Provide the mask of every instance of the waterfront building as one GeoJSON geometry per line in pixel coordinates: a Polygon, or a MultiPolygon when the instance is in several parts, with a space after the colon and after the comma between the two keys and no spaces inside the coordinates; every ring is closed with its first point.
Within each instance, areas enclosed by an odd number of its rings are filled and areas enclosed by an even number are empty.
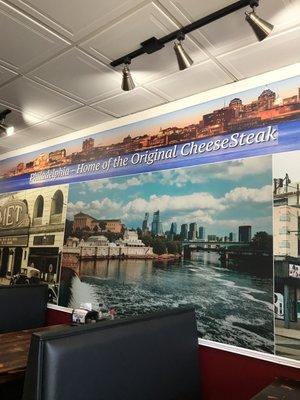
{"type": "Polygon", "coordinates": [[[116,242],[110,242],[104,235],[97,235],[91,236],[86,240],[80,240],[75,237],[69,237],[66,242],[66,244],[63,249],[62,262],[62,267],[73,268],[78,274],[81,263],[87,260],[107,259],[120,258],[145,259],[154,257],[153,248],[147,246],[139,239],[136,231],[132,230],[125,230],[123,238],[116,240],[116,242]]]}
{"type": "Polygon", "coordinates": [[[145,215],[144,219],[142,223],[142,230],[143,234],[147,233],[149,230],[148,224],[149,214],[150,213],[146,212],[145,215]]]}
{"type": "Polygon", "coordinates": [[[94,236],[90,236],[86,241],[82,240],[80,241],[78,245],[82,247],[101,246],[107,246],[109,245],[109,241],[105,236],[101,235],[96,236],[96,235],[94,236]]]}
{"type": "Polygon", "coordinates": [[[118,234],[122,232],[123,227],[122,223],[120,219],[108,219],[106,220],[99,220],[97,221],[101,224],[102,222],[105,226],[105,230],[109,232],[115,233],[119,233],[118,234]]]}
{"type": "Polygon", "coordinates": [[[298,97],[299,96],[296,95],[286,98],[283,99],[283,105],[296,104],[298,103],[298,97]]]}
{"type": "Polygon", "coordinates": [[[208,241],[217,241],[217,236],[212,234],[210,235],[208,235],[207,238],[208,241]]]}
{"type": "Polygon", "coordinates": [[[177,224],[176,222],[172,222],[171,224],[170,231],[171,234],[176,235],[177,233],[177,224]]]}
{"type": "Polygon", "coordinates": [[[74,217],[73,228],[73,232],[76,232],[78,230],[100,230],[115,233],[121,233],[123,228],[122,223],[120,219],[106,219],[108,220],[100,219],[96,219],[89,215],[80,211],[79,213],[75,214],[74,217]]]}
{"type": "Polygon", "coordinates": [[[224,108],[216,110],[211,113],[203,115],[204,126],[218,126],[220,130],[221,131],[226,128],[230,120],[234,117],[235,113],[235,109],[228,107],[224,107],[224,108]]]}
{"type": "Polygon", "coordinates": [[[41,170],[39,169],[46,168],[48,166],[49,160],[49,155],[45,153],[42,153],[36,157],[33,162],[33,167],[37,170],[41,170]]]}
{"type": "Polygon", "coordinates": [[[243,225],[245,226],[239,226],[239,242],[249,243],[250,242],[252,237],[251,230],[251,226],[247,225],[243,225]]]}
{"type": "Polygon", "coordinates": [[[76,232],[78,230],[93,230],[95,226],[97,226],[98,223],[96,219],[85,213],[81,212],[80,212],[74,215],[73,229],[73,232],[76,232]]]}
{"type": "Polygon", "coordinates": [[[82,144],[82,152],[87,152],[91,151],[94,147],[95,140],[92,138],[87,138],[89,139],[85,139],[82,144]]]}
{"type": "Polygon", "coordinates": [[[193,222],[194,223],[190,223],[189,227],[188,238],[190,240],[196,240],[197,238],[197,223],[193,222]]]}
{"type": "Polygon", "coordinates": [[[123,239],[119,239],[118,243],[121,245],[133,247],[135,246],[140,247],[144,247],[145,245],[142,241],[142,240],[138,238],[138,235],[136,231],[134,230],[125,230],[123,237],[123,239]]]}
{"type": "Polygon", "coordinates": [[[66,159],[66,150],[64,149],[60,149],[62,150],[57,150],[49,153],[49,164],[52,166],[57,165],[61,165],[65,163],[66,159]]]}
{"type": "Polygon", "coordinates": [[[235,98],[231,100],[229,104],[229,108],[233,108],[232,109],[241,111],[243,108],[243,104],[241,99],[239,98],[235,98]]]}
{"type": "Polygon", "coordinates": [[[236,240],[236,234],[232,232],[230,232],[229,235],[229,241],[231,242],[235,242],[236,240]]]}
{"type": "Polygon", "coordinates": [[[276,99],[276,93],[273,91],[269,89],[266,89],[259,95],[258,100],[258,109],[261,110],[268,109],[272,108],[274,103],[276,99]]]}
{"type": "Polygon", "coordinates": [[[158,209],[157,211],[153,213],[153,220],[151,226],[151,230],[152,234],[157,235],[163,235],[163,230],[162,223],[160,220],[160,212],[158,209]]]}
{"type": "Polygon", "coordinates": [[[22,162],[18,163],[18,164],[16,168],[16,172],[18,173],[22,173],[23,172],[25,168],[25,164],[22,162]]]}
{"type": "Polygon", "coordinates": [[[205,240],[205,234],[206,236],[205,229],[203,226],[200,226],[199,229],[198,238],[201,240],[205,240]]]}
{"type": "Polygon", "coordinates": [[[181,239],[186,240],[188,239],[188,224],[182,224],[181,227],[180,235],[181,239]]]}

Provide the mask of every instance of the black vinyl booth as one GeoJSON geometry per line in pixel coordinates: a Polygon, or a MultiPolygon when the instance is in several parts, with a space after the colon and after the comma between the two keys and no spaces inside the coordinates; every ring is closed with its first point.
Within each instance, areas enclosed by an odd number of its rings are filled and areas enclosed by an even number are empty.
{"type": "Polygon", "coordinates": [[[104,322],[77,327],[70,327],[58,330],[33,334],[25,380],[23,400],[183,400],[200,400],[198,360],[197,352],[198,344],[195,314],[193,309],[177,309],[128,319],[104,322]]]}

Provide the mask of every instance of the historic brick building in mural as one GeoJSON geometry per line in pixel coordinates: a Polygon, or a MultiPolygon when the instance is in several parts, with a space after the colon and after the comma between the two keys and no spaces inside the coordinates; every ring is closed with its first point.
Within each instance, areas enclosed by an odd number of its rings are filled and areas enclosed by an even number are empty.
{"type": "Polygon", "coordinates": [[[74,215],[73,232],[75,232],[78,230],[84,230],[82,231],[88,230],[101,231],[101,230],[120,234],[122,231],[123,227],[122,223],[120,219],[97,219],[85,213],[81,212],[74,215]]]}
{"type": "Polygon", "coordinates": [[[22,191],[7,195],[3,195],[0,199],[0,283],[9,283],[12,276],[20,273],[22,269],[29,267],[34,268],[40,271],[40,276],[43,280],[54,283],[59,280],[60,258],[63,245],[67,203],[68,189],[67,185],[56,186],[22,191]]]}

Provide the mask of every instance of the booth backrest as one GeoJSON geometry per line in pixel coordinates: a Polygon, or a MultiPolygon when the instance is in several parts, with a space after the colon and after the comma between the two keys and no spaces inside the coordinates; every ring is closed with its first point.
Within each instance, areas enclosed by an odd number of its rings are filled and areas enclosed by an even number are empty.
{"type": "Polygon", "coordinates": [[[178,309],[157,313],[141,317],[100,323],[81,327],[72,327],[58,331],[33,334],[29,355],[29,360],[26,373],[23,400],[150,400],[200,400],[197,349],[198,345],[195,315],[193,309],[178,309]]]}
{"type": "Polygon", "coordinates": [[[24,285],[4,286],[0,286],[0,333],[29,329],[40,327],[45,325],[46,319],[46,314],[48,295],[48,288],[46,284],[38,284],[36,285],[24,285]]]}

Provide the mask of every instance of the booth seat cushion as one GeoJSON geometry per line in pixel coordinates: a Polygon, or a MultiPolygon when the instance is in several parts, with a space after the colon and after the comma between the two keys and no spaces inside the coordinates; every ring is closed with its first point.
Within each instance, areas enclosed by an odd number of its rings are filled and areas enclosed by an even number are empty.
{"type": "Polygon", "coordinates": [[[39,284],[35,285],[24,285],[4,286],[0,286],[0,333],[4,333],[14,331],[37,328],[45,325],[46,321],[46,314],[48,295],[48,286],[45,284],[39,284]]]}
{"type": "Polygon", "coordinates": [[[199,400],[198,344],[195,314],[193,309],[178,309],[135,318],[98,323],[80,327],[70,327],[59,331],[35,333],[32,338],[29,356],[29,361],[26,373],[23,400],[142,400],[199,400]]]}

